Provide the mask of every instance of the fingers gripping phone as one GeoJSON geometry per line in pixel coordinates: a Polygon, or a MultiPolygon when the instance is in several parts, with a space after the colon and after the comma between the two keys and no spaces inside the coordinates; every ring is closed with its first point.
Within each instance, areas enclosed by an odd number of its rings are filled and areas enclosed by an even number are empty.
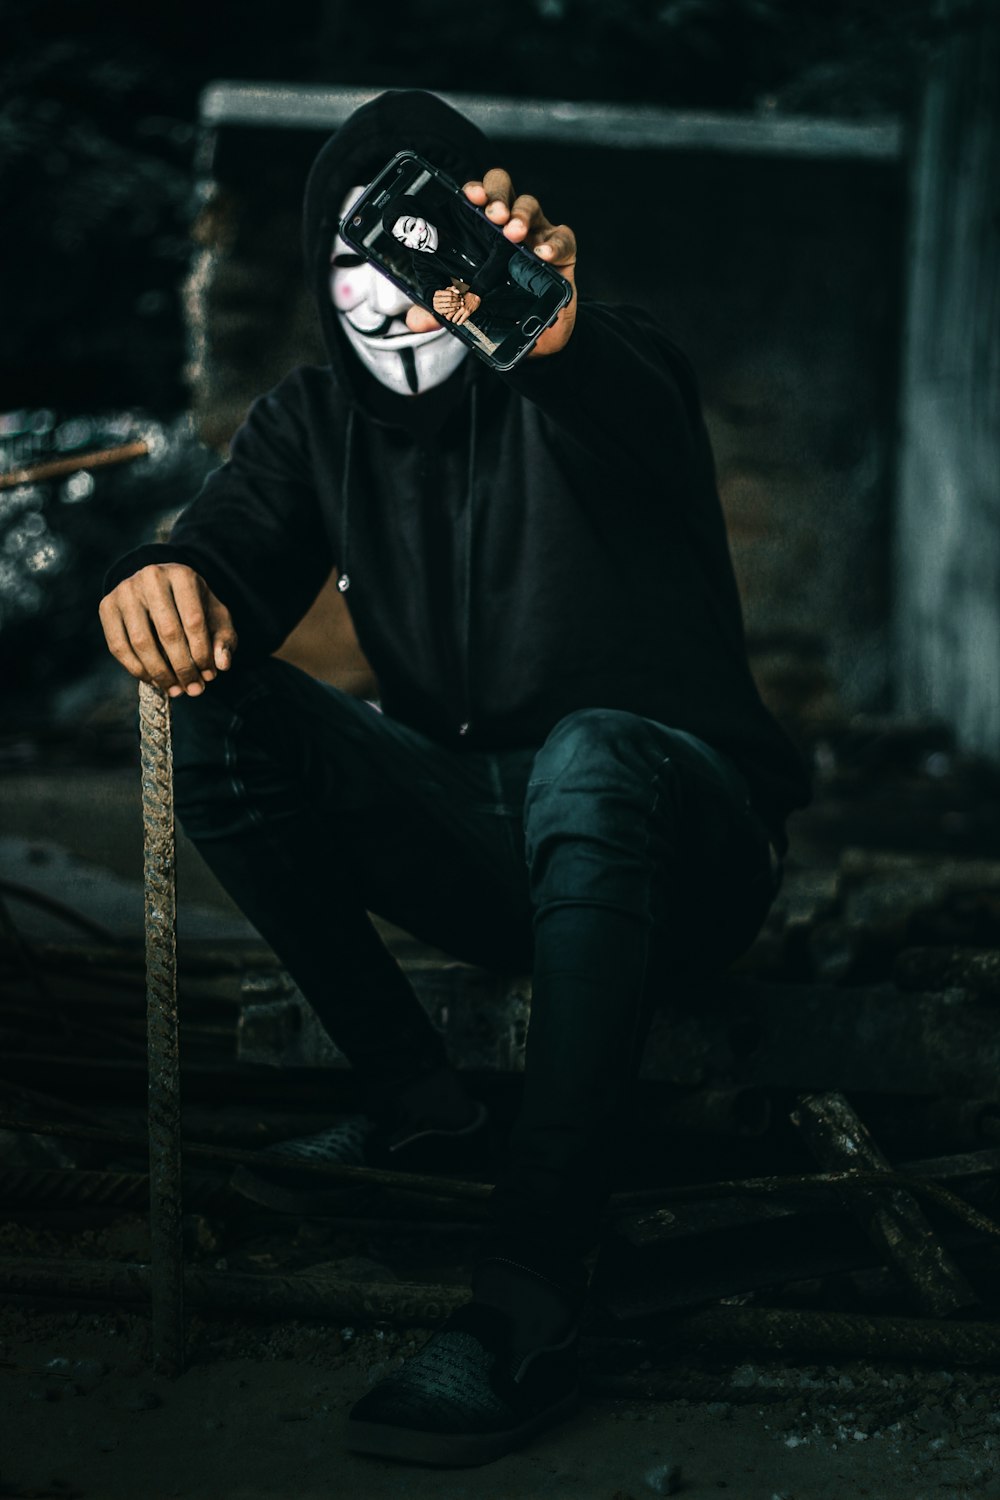
{"type": "Polygon", "coordinates": [[[401,151],[390,161],[346,213],[339,228],[342,238],[414,301],[427,309],[492,367],[508,371],[525,355],[573,295],[568,280],[529,251],[510,242],[449,176],[412,151],[401,151]]]}

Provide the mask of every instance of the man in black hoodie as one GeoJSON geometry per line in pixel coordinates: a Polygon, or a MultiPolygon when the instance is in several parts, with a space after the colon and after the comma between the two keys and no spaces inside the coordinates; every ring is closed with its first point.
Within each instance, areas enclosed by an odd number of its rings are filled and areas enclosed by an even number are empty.
{"type": "MultiPolygon", "coordinates": [[[[684,357],[644,312],[572,300],[527,360],[499,376],[345,247],[338,217],[394,151],[415,148],[457,179],[505,235],[575,279],[575,237],[493,167],[485,138],[444,102],[423,93],[386,93],[357,111],[319,155],[306,188],[305,248],[331,362],[296,370],[252,407],[226,462],[183,513],[167,543],[137,549],[111,567],[100,611],[111,650],[127,669],[173,697],[178,811],[200,851],[284,963],[356,1070],[367,1111],[324,1137],[288,1146],[288,1156],[391,1163],[431,1143],[453,1148],[483,1132],[483,1110],[467,1097],[434,1029],[365,914],[371,910],[461,958],[513,973],[532,966],[533,992],[522,1104],[490,1202],[491,1236],[473,1276],[472,1298],[419,1353],[360,1400],[349,1420],[350,1443],[365,1450],[447,1464],[488,1462],[572,1409],[577,1396],[575,1345],[588,1274],[621,1145],[620,1127],[654,1003],[710,952],[722,966],[751,942],[776,891],[786,814],[809,795],[800,759],[759,700],[747,664],[740,609],[695,381],[684,357]],[[334,570],[379,687],[380,708],[321,684],[272,656],[334,570]]],[[[282,1186],[262,1170],[243,1185],[259,1195],[282,1186]]]]}

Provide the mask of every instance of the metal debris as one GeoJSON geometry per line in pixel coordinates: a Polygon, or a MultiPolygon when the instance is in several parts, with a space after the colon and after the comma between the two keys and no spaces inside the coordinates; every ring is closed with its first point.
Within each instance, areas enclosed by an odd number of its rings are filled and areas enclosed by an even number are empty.
{"type": "MultiPolygon", "coordinates": [[[[480,1201],[489,1197],[493,1187],[488,1184],[415,1173],[303,1160],[295,1162],[295,1170],[349,1186],[362,1185],[396,1189],[415,1196],[426,1194],[447,1199],[480,1201]]],[[[96,1143],[141,1150],[146,1148],[147,1142],[142,1135],[126,1132],[112,1132],[76,1124],[23,1120],[0,1111],[0,1127],[30,1133],[90,1141],[96,1143]]],[[[185,1154],[230,1165],[265,1165],[271,1163],[287,1167],[288,1159],[259,1150],[254,1151],[184,1141],[185,1154]]]]}
{"type": "MultiPolygon", "coordinates": [[[[617,1219],[616,1232],[637,1249],[721,1231],[738,1232],[759,1224],[800,1215],[835,1212],[839,1206],[829,1189],[832,1184],[857,1181],[840,1173],[834,1178],[818,1174],[812,1179],[784,1177],[745,1180],[726,1183],[683,1185],[662,1194],[674,1205],[630,1212],[625,1206],[617,1219]],[[713,1187],[720,1189],[718,1197],[711,1197],[713,1187]]],[[[984,1182],[995,1181],[1000,1174],[1000,1150],[991,1148],[981,1151],[918,1160],[899,1164],[898,1173],[921,1180],[962,1185],[964,1191],[984,1182]]]]}
{"type": "MultiPolygon", "coordinates": [[[[356,1282],[323,1274],[321,1267],[286,1275],[212,1271],[189,1265],[184,1272],[185,1303],[216,1312],[254,1312],[325,1320],[390,1321],[420,1326],[438,1323],[470,1298],[465,1287],[418,1283],[356,1282]]],[[[152,1279],[150,1266],[141,1263],[31,1256],[0,1258],[0,1292],[141,1303],[149,1300],[152,1279]]]]}
{"type": "Polygon", "coordinates": [[[147,993],[148,1100],[152,1325],[154,1366],[165,1374],[178,1375],[184,1366],[179,1038],[176,960],[176,882],[173,777],[168,696],[142,682],[139,687],[141,779],[144,833],[144,875],[147,993]]]}
{"type": "Polygon", "coordinates": [[[1000,1323],[865,1316],[854,1314],[728,1306],[722,1306],[672,1319],[669,1327],[679,1349],[751,1348],[758,1355],[766,1351],[784,1355],[821,1354],[847,1358],[927,1361],[958,1365],[1000,1367],[1000,1323]]]}
{"type": "MultiPolygon", "coordinates": [[[[22,1168],[3,1165],[0,1169],[0,1204],[34,1209],[95,1208],[111,1210],[146,1209],[149,1204],[149,1178],[146,1173],[52,1168],[22,1168]]],[[[184,1173],[184,1191],[186,1207],[192,1211],[209,1211],[242,1206],[240,1199],[221,1178],[184,1173]]]]}
{"type": "MultiPolygon", "coordinates": [[[[852,1191],[849,1203],[872,1242],[897,1270],[909,1287],[921,1311],[933,1317],[945,1317],[978,1304],[979,1299],[928,1222],[921,1208],[910,1194],[899,1190],[876,1196],[852,1191]]],[[[892,1169],[864,1124],[841,1093],[833,1093],[800,1096],[792,1118],[811,1152],[826,1168],[857,1168],[871,1174],[892,1169]]]]}
{"type": "MultiPolygon", "coordinates": [[[[727,1305],[665,1318],[658,1325],[664,1342],[677,1353],[747,1349],[789,1356],[805,1354],[876,1360],[910,1360],[968,1366],[1000,1367],[1000,1323],[885,1317],[727,1305]]],[[[252,1311],[328,1321],[391,1322],[421,1326],[437,1324],[470,1298],[467,1288],[440,1284],[352,1282],[324,1275],[320,1266],[290,1275],[217,1272],[189,1266],[184,1273],[187,1303],[219,1313],[252,1311]]],[[[60,1296],[118,1302],[145,1302],[149,1297],[150,1267],[138,1263],[35,1257],[0,1257],[0,1293],[35,1296],[60,1296]]]]}
{"type": "Polygon", "coordinates": [[[77,454],[66,458],[43,461],[17,470],[0,473],[0,490],[36,483],[86,470],[123,463],[150,454],[150,442],[140,440],[106,449],[77,454]]]}

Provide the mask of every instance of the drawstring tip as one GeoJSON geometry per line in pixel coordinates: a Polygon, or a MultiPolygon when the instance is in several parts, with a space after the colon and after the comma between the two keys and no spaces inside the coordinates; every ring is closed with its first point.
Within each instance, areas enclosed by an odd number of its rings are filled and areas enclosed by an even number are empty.
{"type": "Polygon", "coordinates": [[[349,576],[345,573],[340,575],[337,581],[337,588],[342,593],[346,593],[350,586],[350,581],[349,576]]]}

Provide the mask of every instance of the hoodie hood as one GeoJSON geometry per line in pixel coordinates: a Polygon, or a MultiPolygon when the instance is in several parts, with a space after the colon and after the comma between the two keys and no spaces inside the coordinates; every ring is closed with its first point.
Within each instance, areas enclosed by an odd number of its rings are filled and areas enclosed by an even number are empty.
{"type": "Polygon", "coordinates": [[[343,331],[329,292],[330,254],[339,226],[339,209],[349,189],[359,184],[367,185],[394,154],[403,149],[415,150],[460,182],[482,176],[490,164],[490,146],[484,134],[464,116],[436,96],[423,90],[387,91],[354,111],[322,148],[311,169],[305,191],[303,235],[307,282],[317,302],[324,341],[335,375],[347,392],[357,397],[364,389],[361,366],[343,331]]]}

